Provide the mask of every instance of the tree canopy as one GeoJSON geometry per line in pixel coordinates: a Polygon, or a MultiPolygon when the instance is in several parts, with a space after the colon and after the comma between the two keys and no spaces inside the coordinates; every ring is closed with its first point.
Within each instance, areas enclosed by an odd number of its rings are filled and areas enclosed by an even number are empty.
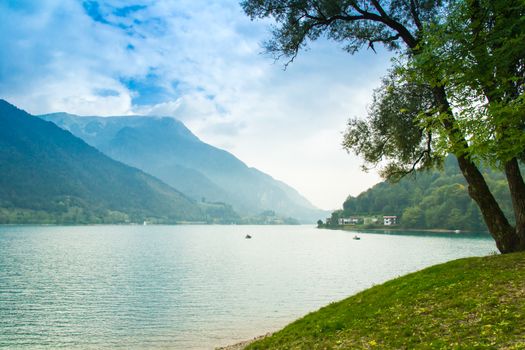
{"type": "Polygon", "coordinates": [[[289,64],[310,41],[323,37],[342,43],[350,54],[366,46],[375,51],[375,45],[382,44],[397,55],[395,63],[380,88],[376,92],[367,118],[354,118],[349,121],[343,144],[347,150],[363,157],[366,166],[383,165],[382,176],[395,180],[415,170],[440,165],[447,154],[454,154],[467,183],[468,193],[479,207],[485,222],[502,253],[525,250],[525,184],[518,164],[525,156],[525,2],[520,0],[285,0],[245,0],[240,3],[251,18],[272,17],[275,21],[271,39],[265,43],[266,50],[277,58],[286,58],[289,64]],[[505,174],[512,200],[514,216],[510,222],[489,187],[479,167],[482,162],[501,170],[505,174]]]}

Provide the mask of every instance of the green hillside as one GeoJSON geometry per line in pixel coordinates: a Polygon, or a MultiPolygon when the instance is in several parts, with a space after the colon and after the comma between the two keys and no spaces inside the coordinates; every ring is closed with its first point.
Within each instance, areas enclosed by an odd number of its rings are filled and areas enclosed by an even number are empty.
{"type": "Polygon", "coordinates": [[[311,223],[328,214],[316,208],[291,187],[254,168],[248,166],[232,154],[203,142],[197,137],[181,122],[173,118],[148,116],[118,117],[81,117],[64,113],[56,113],[39,117],[52,122],[69,131],[112,158],[142,170],[154,176],[199,202],[203,199],[207,202],[222,202],[230,204],[236,212],[245,218],[250,218],[266,211],[274,211],[279,217],[293,217],[305,223],[311,223]]]}
{"type": "Polygon", "coordinates": [[[271,336],[251,344],[245,349],[447,349],[525,349],[525,291],[523,282],[525,278],[525,253],[517,253],[477,258],[462,259],[431,267],[368,289],[342,301],[334,303],[304,317],[271,336]]]}
{"type": "MultiPolygon", "coordinates": [[[[454,229],[476,231],[484,231],[486,228],[478,208],[473,200],[468,195],[466,182],[459,169],[455,158],[451,156],[446,159],[443,170],[418,172],[401,180],[397,183],[382,182],[355,197],[348,197],[343,205],[343,209],[333,213],[331,222],[335,223],[339,217],[395,215],[399,217],[399,225],[406,228],[433,229],[454,229]]],[[[502,173],[486,169],[484,175],[495,196],[503,206],[504,213],[508,213],[507,217],[512,221],[512,205],[506,181],[502,173]]]]}
{"type": "Polygon", "coordinates": [[[54,124],[32,116],[0,99],[0,223],[86,223],[155,222],[198,221],[203,220],[204,215],[201,209],[194,201],[155,178],[141,171],[111,159],[68,132],[61,129],[54,124]]]}

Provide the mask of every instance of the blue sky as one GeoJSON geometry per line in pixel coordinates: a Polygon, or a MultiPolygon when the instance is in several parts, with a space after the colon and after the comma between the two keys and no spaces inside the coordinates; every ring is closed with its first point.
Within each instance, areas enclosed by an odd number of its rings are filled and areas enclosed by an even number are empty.
{"type": "Polygon", "coordinates": [[[356,195],[380,180],[376,173],[361,173],[359,160],[341,149],[342,132],[349,117],[364,116],[374,88],[378,86],[390,63],[387,55],[366,50],[353,56],[346,53],[336,44],[322,40],[311,44],[285,71],[282,62],[277,62],[262,53],[261,43],[268,38],[271,22],[267,20],[253,22],[243,14],[237,0],[209,1],[192,0],[170,1],[139,0],[135,1],[111,0],[106,1],[56,0],[0,0],[0,48],[0,96],[33,114],[63,111],[83,115],[128,115],[137,114],[170,116],[180,119],[202,140],[230,151],[245,162],[295,187],[315,205],[327,209],[339,208],[348,194],[356,195]]]}

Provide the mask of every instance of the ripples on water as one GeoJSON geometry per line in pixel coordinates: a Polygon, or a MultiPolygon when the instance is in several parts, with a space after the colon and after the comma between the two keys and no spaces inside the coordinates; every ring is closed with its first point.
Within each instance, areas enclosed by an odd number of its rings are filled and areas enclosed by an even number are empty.
{"type": "Polygon", "coordinates": [[[42,349],[139,348],[205,349],[246,339],[281,327],[293,320],[330,302],[338,300],[372,285],[426,266],[460,257],[488,254],[496,249],[493,242],[488,236],[470,236],[466,238],[455,235],[411,236],[362,233],[360,241],[351,240],[354,234],[349,232],[320,230],[307,226],[144,226],[32,227],[0,227],[0,347],[42,349]],[[247,232],[253,236],[252,240],[243,239],[247,232]]]}

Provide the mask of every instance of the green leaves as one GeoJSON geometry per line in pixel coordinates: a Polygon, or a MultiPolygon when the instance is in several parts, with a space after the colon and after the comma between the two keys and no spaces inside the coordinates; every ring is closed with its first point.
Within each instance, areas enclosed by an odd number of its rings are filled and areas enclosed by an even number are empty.
{"type": "Polygon", "coordinates": [[[525,147],[522,134],[525,129],[524,87],[525,77],[525,3],[521,1],[454,1],[447,9],[447,15],[442,23],[429,25],[422,31],[420,51],[411,57],[410,64],[412,70],[420,72],[422,79],[432,84],[441,84],[446,87],[447,97],[451,105],[456,125],[468,142],[468,148],[464,149],[468,156],[498,166],[515,157],[522,157],[525,147]]]}
{"type": "Polygon", "coordinates": [[[347,51],[353,53],[366,45],[372,49],[377,42],[401,54],[398,63],[377,91],[367,121],[350,120],[343,144],[344,148],[364,157],[366,168],[387,161],[382,171],[386,177],[394,177],[420,167],[428,167],[435,164],[435,160],[450,152],[476,160],[482,160],[496,166],[514,157],[523,158],[525,151],[525,107],[524,103],[525,83],[525,3],[520,0],[500,0],[408,1],[394,0],[389,2],[328,0],[317,1],[297,0],[244,0],[240,4],[251,19],[271,17],[276,21],[271,38],[266,44],[266,50],[276,58],[286,57],[291,62],[309,40],[316,40],[322,35],[344,44],[347,51]],[[435,99],[435,88],[445,88],[444,100],[435,99]],[[403,41],[407,51],[402,51],[403,41]]]}
{"type": "Polygon", "coordinates": [[[517,229],[511,227],[476,166],[483,163],[502,168],[519,159],[525,159],[525,45],[525,2],[521,0],[376,1],[314,0],[304,1],[244,0],[242,4],[246,12],[253,17],[273,17],[276,21],[273,44],[266,48],[278,58],[285,55],[291,62],[308,41],[324,35],[335,41],[344,43],[347,51],[353,53],[367,44],[372,50],[377,42],[398,53],[397,64],[376,92],[367,118],[349,120],[342,147],[364,158],[364,169],[379,165],[381,176],[395,181],[415,170],[439,165],[446,154],[451,153],[458,157],[462,172],[469,184],[469,192],[481,209],[484,219],[502,251],[525,248],[525,184],[519,171],[506,171],[512,180],[512,191],[517,229]]]}
{"type": "Polygon", "coordinates": [[[381,170],[385,178],[395,180],[414,170],[430,167],[441,161],[446,152],[437,151],[434,136],[435,132],[432,128],[434,122],[432,118],[435,114],[432,94],[428,86],[410,81],[404,76],[399,74],[400,70],[394,70],[384,79],[381,87],[375,91],[373,101],[367,119],[351,119],[344,135],[343,146],[347,151],[352,152],[362,157],[365,162],[364,168],[367,169],[382,164],[381,170]],[[385,165],[384,159],[388,160],[385,165]]]}

